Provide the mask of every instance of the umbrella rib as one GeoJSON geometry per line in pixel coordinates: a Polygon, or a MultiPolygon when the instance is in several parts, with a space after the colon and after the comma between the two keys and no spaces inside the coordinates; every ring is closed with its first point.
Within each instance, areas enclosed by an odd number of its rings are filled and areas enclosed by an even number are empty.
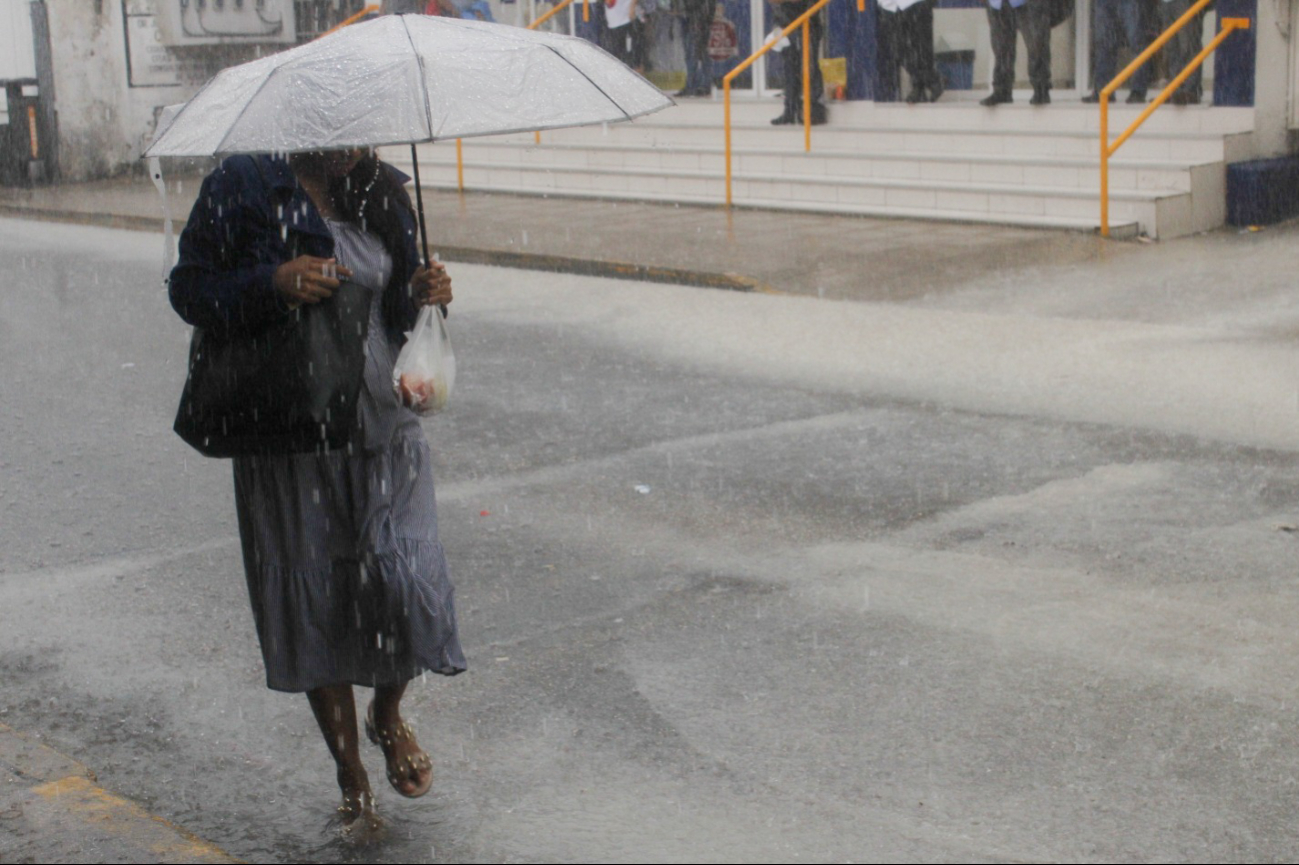
{"type": "Polygon", "coordinates": [[[172,124],[163,132],[162,136],[153,142],[146,150],[143,156],[148,156],[150,151],[164,139],[166,138],[168,132],[184,114],[197,99],[208,89],[216,83],[217,77],[216,75],[204,85],[195,95],[185,102],[172,119],[172,124]]]}
{"type": "Polygon", "coordinates": [[[408,25],[405,20],[406,15],[398,15],[403,27],[420,71],[420,82],[424,95],[424,103],[426,119],[426,127],[428,131],[428,140],[434,140],[431,112],[431,99],[427,85],[427,75],[422,56],[416,48],[408,25]]]}
{"type": "Polygon", "coordinates": [[[566,63],[585,79],[623,114],[625,119],[630,120],[634,119],[621,104],[607,93],[602,87],[583,70],[567,58],[552,46],[546,45],[545,47],[566,63]]]}
{"type": "Polygon", "coordinates": [[[218,144],[213,150],[213,154],[218,154],[222,152],[222,148],[233,132],[249,106],[268,84],[272,73],[282,65],[276,62],[267,74],[263,78],[257,88],[241,108],[239,112],[231,123],[229,128],[218,144]]]}

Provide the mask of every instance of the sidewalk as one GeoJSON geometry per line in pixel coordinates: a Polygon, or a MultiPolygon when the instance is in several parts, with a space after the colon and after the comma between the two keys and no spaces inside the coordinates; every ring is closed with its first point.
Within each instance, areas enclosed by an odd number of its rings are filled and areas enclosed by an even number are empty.
{"type": "MultiPolygon", "coordinates": [[[[744,290],[765,290],[835,299],[901,301],[936,292],[1014,267],[1047,261],[1063,264],[1095,260],[1107,250],[1136,245],[1102,241],[1090,234],[982,225],[881,219],[788,212],[561,198],[425,191],[431,245],[447,260],[744,290]]],[[[163,211],[158,193],[146,177],[27,189],[0,188],[0,215],[48,219],[161,232],[163,211]]],[[[168,177],[170,211],[179,231],[196,195],[200,176],[168,177]]]]}
{"type": "Polygon", "coordinates": [[[95,776],[87,767],[0,724],[0,861],[175,863],[231,863],[240,861],[136,805],[97,786],[95,776]]]}

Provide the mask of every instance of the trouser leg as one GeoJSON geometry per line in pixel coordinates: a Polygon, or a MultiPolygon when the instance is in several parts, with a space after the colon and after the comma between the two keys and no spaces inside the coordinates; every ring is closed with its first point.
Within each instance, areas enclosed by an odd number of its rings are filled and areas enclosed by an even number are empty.
{"type": "Polygon", "coordinates": [[[1121,35],[1118,13],[1118,4],[1123,0],[1094,0],[1093,17],[1093,90],[1099,92],[1114,78],[1117,50],[1121,35]]]}
{"type": "Polygon", "coordinates": [[[643,72],[648,69],[648,22],[635,19],[630,23],[631,33],[631,55],[633,68],[643,72]]]}
{"type": "Polygon", "coordinates": [[[902,53],[900,20],[901,13],[885,10],[878,7],[877,18],[878,34],[876,94],[879,101],[896,101],[900,94],[900,83],[899,68],[902,53]]]}
{"type": "Polygon", "coordinates": [[[1016,25],[1024,37],[1027,51],[1029,79],[1036,92],[1044,92],[1049,90],[1051,82],[1050,28],[1050,6],[1048,0],[1028,0],[1022,6],[1015,10],[1016,25]]]}
{"type": "Polygon", "coordinates": [[[701,13],[688,13],[685,22],[687,78],[686,90],[701,90],[710,88],[712,83],[708,68],[707,47],[709,20],[701,13]]]}
{"type": "Polygon", "coordinates": [[[1016,44],[1016,20],[1014,12],[1008,0],[1003,0],[1001,9],[997,9],[987,6],[987,14],[990,30],[991,45],[994,59],[993,78],[993,92],[998,95],[1011,96],[1015,78],[1016,44]]]}
{"type": "MultiPolygon", "coordinates": [[[[1134,58],[1147,47],[1149,43],[1145,34],[1145,27],[1142,19],[1141,0],[1120,0],[1120,16],[1126,40],[1134,58]]],[[[1133,94],[1144,96],[1148,89],[1151,62],[1147,61],[1128,79],[1127,85],[1133,94]]]]}
{"type": "MultiPolygon", "coordinates": [[[[823,36],[823,27],[819,17],[813,17],[810,21],[810,30],[809,37],[811,51],[810,62],[811,85],[810,90],[811,99],[814,109],[824,103],[824,83],[819,61],[821,53],[821,44],[823,36]]],[[[800,50],[802,44],[801,33],[799,33],[799,40],[800,50]]]]}
{"type": "Polygon", "coordinates": [[[914,88],[925,88],[932,94],[937,91],[939,79],[933,53],[933,1],[922,0],[902,12],[902,28],[903,62],[914,88]]]}
{"type": "Polygon", "coordinates": [[[784,80],[783,93],[784,113],[785,117],[795,117],[800,114],[802,86],[801,67],[801,52],[796,46],[801,40],[801,34],[794,33],[789,36],[791,47],[782,50],[781,55],[784,66],[784,80]]]}
{"type": "MultiPolygon", "coordinates": [[[[800,28],[789,35],[791,47],[781,53],[786,66],[784,98],[786,112],[801,118],[803,85],[802,74],[803,52],[803,35],[800,28]]],[[[817,106],[823,102],[824,89],[822,75],[817,61],[820,37],[819,28],[813,23],[810,34],[811,52],[810,56],[811,86],[811,100],[814,112],[818,111],[817,106]]]]}
{"type": "MultiPolygon", "coordinates": [[[[1170,78],[1177,76],[1202,48],[1203,13],[1200,13],[1166,43],[1167,72],[1170,78]]],[[[1161,3],[1161,14],[1163,26],[1165,30],[1190,9],[1193,0],[1171,0],[1161,3]]],[[[1201,95],[1202,67],[1196,69],[1180,87],[1178,92],[1198,99],[1201,95]]]]}
{"type": "Polygon", "coordinates": [[[632,65],[632,60],[629,42],[631,30],[630,23],[619,27],[609,29],[609,52],[626,65],[632,65]]]}

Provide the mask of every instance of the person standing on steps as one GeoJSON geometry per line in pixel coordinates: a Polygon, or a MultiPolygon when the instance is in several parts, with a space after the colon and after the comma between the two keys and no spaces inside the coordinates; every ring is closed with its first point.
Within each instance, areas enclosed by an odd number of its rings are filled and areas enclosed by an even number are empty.
{"type": "MultiPolygon", "coordinates": [[[[1203,48],[1203,24],[1207,6],[1171,38],[1163,47],[1169,79],[1175,78],[1195,57],[1203,48]]],[[[1179,105],[1200,104],[1202,96],[1202,66],[1196,69],[1168,99],[1168,104],[1179,105]]],[[[1194,5],[1194,0],[1160,0],[1160,26],[1165,31],[1194,5]]]]}
{"type": "MultiPolygon", "coordinates": [[[[802,70],[803,39],[801,28],[788,35],[789,45],[780,52],[784,66],[784,112],[770,122],[774,125],[788,125],[803,123],[803,87],[802,70]]],[[[823,79],[818,59],[823,28],[819,15],[814,15],[809,21],[810,28],[811,124],[816,125],[827,123],[828,113],[824,101],[823,79]]],[[[774,24],[781,29],[786,28],[815,5],[816,0],[772,0],[774,24]]]]}
{"type": "Polygon", "coordinates": [[[708,96],[711,92],[711,64],[707,54],[709,30],[714,12],[714,0],[678,0],[678,5],[673,8],[682,18],[683,22],[686,69],[685,87],[674,95],[679,97],[708,96]]]}
{"type": "Polygon", "coordinates": [[[944,89],[935,61],[934,52],[933,24],[935,0],[878,0],[878,17],[880,40],[887,45],[891,68],[885,74],[896,92],[897,66],[904,68],[910,79],[910,89],[905,101],[909,103],[936,102],[944,89]]]}
{"type": "MultiPolygon", "coordinates": [[[[1099,92],[1117,75],[1117,57],[1121,42],[1125,41],[1135,57],[1148,45],[1144,32],[1141,7],[1143,0],[1094,0],[1092,37],[1094,64],[1092,92],[1082,98],[1082,102],[1092,104],[1099,102],[1099,92]]],[[[1130,91],[1126,101],[1129,105],[1145,103],[1151,63],[1146,62],[1128,80],[1130,91]]],[[[1115,101],[1115,96],[1111,93],[1109,101],[1115,101]]]]}
{"type": "Polygon", "coordinates": [[[1049,0],[987,0],[987,9],[994,63],[992,93],[980,102],[989,107],[1012,102],[1015,71],[1017,33],[1023,33],[1027,50],[1030,81],[1034,91],[1030,105],[1050,104],[1051,63],[1050,48],[1051,12],[1049,0]]]}

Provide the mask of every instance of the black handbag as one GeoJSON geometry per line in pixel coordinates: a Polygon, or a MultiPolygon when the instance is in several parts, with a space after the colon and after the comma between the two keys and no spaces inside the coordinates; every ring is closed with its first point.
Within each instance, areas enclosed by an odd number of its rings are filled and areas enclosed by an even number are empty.
{"type": "Polygon", "coordinates": [[[175,433],[205,456],[214,457],[321,452],[346,447],[357,426],[357,399],[364,371],[371,291],[355,283],[343,282],[326,301],[300,306],[280,320],[253,334],[226,336],[195,327],[190,348],[188,375],[174,424],[175,433]]]}

